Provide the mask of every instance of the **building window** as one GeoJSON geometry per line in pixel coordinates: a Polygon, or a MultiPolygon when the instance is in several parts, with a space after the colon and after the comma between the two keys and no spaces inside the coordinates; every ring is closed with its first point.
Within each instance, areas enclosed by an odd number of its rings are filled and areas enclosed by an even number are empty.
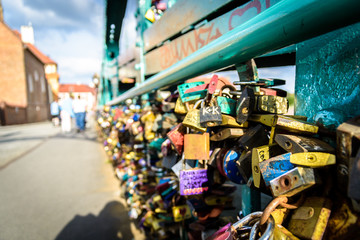
{"type": "Polygon", "coordinates": [[[41,91],[44,93],[46,90],[45,86],[46,86],[45,80],[43,76],[41,76],[40,85],[41,83],[41,91]]]}
{"type": "Polygon", "coordinates": [[[33,82],[32,76],[30,73],[28,76],[28,82],[29,92],[33,93],[32,92],[34,91],[33,82]]]}
{"type": "Polygon", "coordinates": [[[39,81],[39,75],[36,69],[34,72],[34,75],[35,81],[39,81]]]}
{"type": "Polygon", "coordinates": [[[56,71],[56,65],[52,64],[51,65],[47,65],[45,68],[45,72],[48,74],[57,72],[56,71]]]}

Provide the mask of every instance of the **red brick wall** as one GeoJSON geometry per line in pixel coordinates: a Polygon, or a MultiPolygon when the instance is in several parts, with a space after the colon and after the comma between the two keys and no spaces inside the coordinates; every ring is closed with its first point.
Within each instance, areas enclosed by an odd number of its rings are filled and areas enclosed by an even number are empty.
{"type": "Polygon", "coordinates": [[[5,23],[0,22],[0,102],[4,101],[11,105],[22,107],[26,107],[27,103],[26,88],[25,70],[24,61],[24,54],[23,45],[21,41],[12,31],[9,27],[4,24],[5,23]]]}

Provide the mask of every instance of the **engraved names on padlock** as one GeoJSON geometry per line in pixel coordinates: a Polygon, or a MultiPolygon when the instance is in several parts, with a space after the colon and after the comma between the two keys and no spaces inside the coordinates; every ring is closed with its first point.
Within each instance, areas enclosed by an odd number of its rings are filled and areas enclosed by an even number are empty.
{"type": "Polygon", "coordinates": [[[201,194],[204,192],[208,191],[208,183],[207,170],[205,169],[191,169],[193,170],[180,171],[180,194],[183,195],[194,195],[201,194]]]}

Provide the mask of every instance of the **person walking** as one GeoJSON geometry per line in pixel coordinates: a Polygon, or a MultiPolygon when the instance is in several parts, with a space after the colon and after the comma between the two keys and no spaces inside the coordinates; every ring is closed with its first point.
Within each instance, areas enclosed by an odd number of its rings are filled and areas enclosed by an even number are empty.
{"type": "Polygon", "coordinates": [[[52,118],[52,122],[55,127],[59,126],[60,122],[60,118],[59,120],[60,114],[60,107],[57,100],[55,100],[51,103],[50,108],[50,110],[52,118]]]}
{"type": "Polygon", "coordinates": [[[85,100],[81,99],[80,94],[77,99],[73,101],[73,108],[75,116],[76,122],[77,132],[84,131],[85,129],[85,124],[86,108],[86,104],[85,100]]]}
{"type": "Polygon", "coordinates": [[[73,104],[73,100],[72,99],[73,97],[68,94],[67,94],[64,100],[62,101],[61,106],[61,110],[60,114],[61,118],[61,123],[62,131],[65,133],[67,133],[71,132],[71,118],[74,118],[73,104]]]}

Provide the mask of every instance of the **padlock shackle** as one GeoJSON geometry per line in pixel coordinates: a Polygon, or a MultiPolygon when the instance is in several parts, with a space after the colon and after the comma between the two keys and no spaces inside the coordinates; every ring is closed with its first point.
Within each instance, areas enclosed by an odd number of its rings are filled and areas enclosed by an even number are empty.
{"type": "Polygon", "coordinates": [[[253,220],[262,216],[263,212],[259,211],[258,212],[254,212],[244,217],[232,225],[232,229],[235,233],[236,231],[236,230],[246,225],[253,220]]]}
{"type": "MultiPolygon", "coordinates": [[[[268,218],[266,227],[262,234],[260,238],[257,239],[261,240],[267,240],[271,239],[275,228],[275,221],[272,215],[268,218]]],[[[249,240],[256,240],[257,238],[258,232],[262,230],[261,229],[260,221],[257,221],[253,226],[250,232],[249,240]]]]}

